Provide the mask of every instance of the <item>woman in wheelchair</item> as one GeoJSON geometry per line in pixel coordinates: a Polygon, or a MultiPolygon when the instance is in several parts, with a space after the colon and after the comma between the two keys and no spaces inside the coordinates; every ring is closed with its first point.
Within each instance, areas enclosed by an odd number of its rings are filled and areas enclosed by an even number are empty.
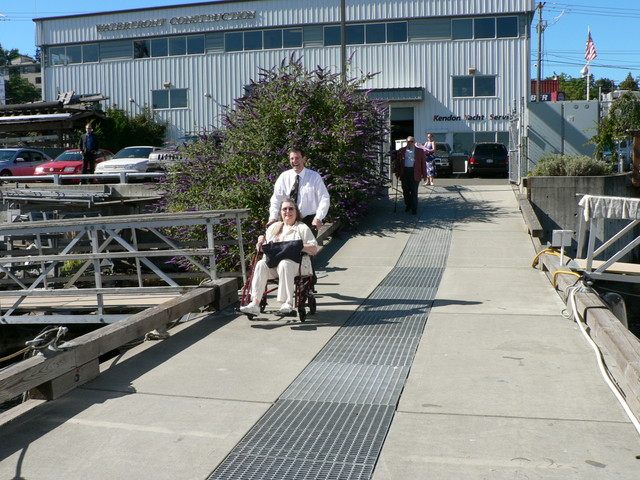
{"type": "Polygon", "coordinates": [[[300,275],[313,275],[310,256],[315,255],[318,249],[316,239],[308,226],[302,220],[300,212],[295,202],[290,199],[285,199],[282,203],[280,209],[280,216],[281,220],[270,225],[265,234],[258,238],[256,249],[265,253],[262,259],[256,263],[252,275],[250,291],[251,302],[239,308],[241,312],[248,315],[259,315],[262,297],[269,279],[279,278],[277,300],[283,302],[278,313],[287,314],[292,312],[295,305],[294,297],[295,291],[295,276],[300,275]]]}

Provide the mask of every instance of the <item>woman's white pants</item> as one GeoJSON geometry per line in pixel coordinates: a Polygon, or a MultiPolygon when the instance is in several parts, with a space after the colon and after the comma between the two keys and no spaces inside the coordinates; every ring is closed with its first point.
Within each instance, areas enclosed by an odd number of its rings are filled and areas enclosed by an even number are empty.
{"type": "Polygon", "coordinates": [[[254,268],[251,290],[251,294],[252,302],[259,305],[265,290],[268,279],[279,278],[277,300],[283,303],[287,303],[292,306],[295,306],[294,301],[295,278],[299,272],[300,264],[290,260],[281,260],[277,267],[273,268],[268,267],[264,258],[257,262],[254,268]]]}

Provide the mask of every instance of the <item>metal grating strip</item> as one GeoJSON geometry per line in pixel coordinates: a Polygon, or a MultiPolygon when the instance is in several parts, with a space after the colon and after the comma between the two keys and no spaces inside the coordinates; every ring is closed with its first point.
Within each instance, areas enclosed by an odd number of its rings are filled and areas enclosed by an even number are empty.
{"type": "Polygon", "coordinates": [[[310,368],[305,370],[298,378],[282,395],[282,399],[361,404],[382,405],[394,406],[402,390],[409,368],[405,367],[378,365],[359,365],[319,362],[314,361],[310,368]]]}
{"type": "Polygon", "coordinates": [[[419,337],[413,336],[386,337],[377,335],[360,336],[356,338],[342,336],[327,348],[322,350],[314,360],[318,362],[332,362],[350,364],[358,364],[400,366],[407,366],[411,364],[407,360],[416,348],[419,341],[419,337]]]}
{"type": "Polygon", "coordinates": [[[244,438],[211,478],[228,479],[304,479],[308,478],[365,479],[370,477],[387,429],[395,410],[394,406],[380,406],[279,400],[244,438]]]}
{"type": "Polygon", "coordinates": [[[446,264],[451,236],[451,220],[455,215],[456,191],[451,191],[452,201],[444,208],[425,212],[411,236],[396,266],[262,418],[247,434],[211,475],[209,480],[262,480],[283,479],[299,480],[316,479],[365,480],[370,478],[412,363],[446,264]]]}

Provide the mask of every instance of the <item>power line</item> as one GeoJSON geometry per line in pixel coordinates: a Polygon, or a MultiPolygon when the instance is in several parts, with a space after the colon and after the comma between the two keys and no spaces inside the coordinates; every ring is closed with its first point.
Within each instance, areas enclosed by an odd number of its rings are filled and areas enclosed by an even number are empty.
{"type": "Polygon", "coordinates": [[[563,12],[578,15],[592,16],[595,15],[602,17],[621,18],[640,18],[640,9],[626,8],[617,8],[609,6],[603,7],[579,5],[553,2],[547,2],[545,5],[545,9],[555,12],[563,12]]]}

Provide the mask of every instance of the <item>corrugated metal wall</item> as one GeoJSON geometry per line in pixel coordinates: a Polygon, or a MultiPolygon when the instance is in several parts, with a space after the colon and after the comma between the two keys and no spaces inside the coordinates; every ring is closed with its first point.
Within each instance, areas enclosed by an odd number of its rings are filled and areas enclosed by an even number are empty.
{"type": "Polygon", "coordinates": [[[528,107],[529,114],[528,139],[528,160],[527,171],[536,165],[541,157],[551,154],[586,155],[594,156],[595,146],[587,141],[594,135],[594,126],[598,122],[599,114],[599,102],[595,100],[587,101],[543,102],[531,102],[528,107]]]}
{"type": "MultiPolygon", "coordinates": [[[[374,45],[348,46],[348,55],[355,52],[350,74],[380,72],[366,86],[370,88],[395,88],[420,87],[425,89],[424,102],[400,105],[415,107],[415,133],[421,138],[428,130],[447,131],[508,131],[508,120],[488,121],[434,122],[434,115],[508,115],[515,103],[528,94],[529,76],[529,30],[518,38],[462,41],[436,40],[374,45]],[[497,75],[497,96],[490,98],[451,98],[451,75],[467,75],[471,66],[481,75],[497,75]]],[[[103,93],[111,98],[108,103],[135,113],[151,102],[151,90],[163,88],[164,82],[171,82],[172,88],[189,88],[189,107],[184,109],[157,110],[156,115],[173,125],[170,136],[217,125],[224,107],[243,94],[243,88],[263,68],[269,68],[293,54],[302,55],[304,64],[311,69],[318,65],[340,72],[340,47],[307,47],[303,49],[284,49],[109,61],[98,63],[48,67],[42,72],[45,100],[54,100],[58,92],[103,93]]],[[[299,0],[266,0],[242,2],[219,2],[186,7],[148,9],[117,13],[39,20],[38,39],[44,45],[89,42],[100,40],[199,32],[233,28],[255,28],[329,23],[339,21],[339,1],[328,7],[326,0],[307,0],[302,9],[299,0]],[[257,10],[257,19],[146,29],[124,30],[104,33],[96,32],[96,24],[248,10],[257,10]]],[[[347,21],[393,20],[444,15],[466,15],[533,11],[533,0],[452,0],[447,2],[432,0],[347,0],[347,21]]]]}

